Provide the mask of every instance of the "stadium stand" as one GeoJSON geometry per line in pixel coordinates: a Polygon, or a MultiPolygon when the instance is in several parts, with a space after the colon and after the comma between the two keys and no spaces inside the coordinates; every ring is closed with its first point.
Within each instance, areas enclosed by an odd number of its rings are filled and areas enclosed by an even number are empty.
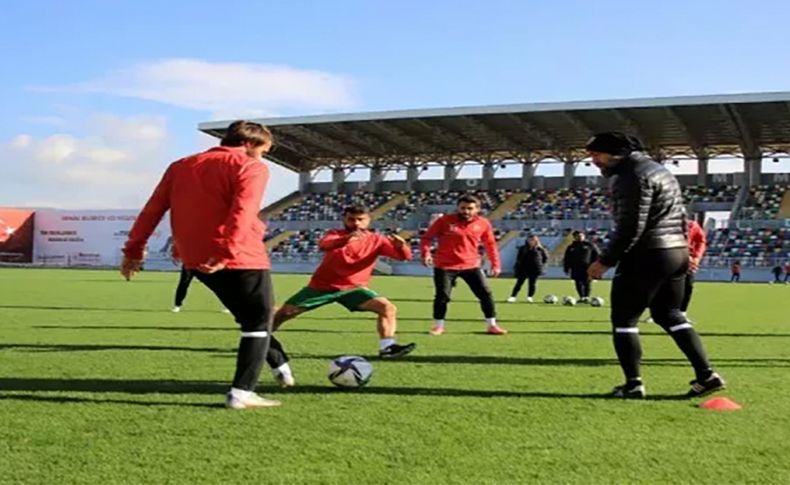
{"type": "Polygon", "coordinates": [[[692,185],[683,188],[683,195],[687,204],[696,203],[735,203],[740,187],[733,185],[727,185],[708,187],[706,186],[692,185]]]}
{"type": "Polygon", "coordinates": [[[758,220],[764,220],[776,218],[780,210],[785,192],[790,187],[778,185],[770,186],[761,185],[756,187],[751,188],[742,208],[739,214],[739,219],[758,220]]]}
{"type": "Polygon", "coordinates": [[[742,229],[730,228],[709,231],[708,238],[709,246],[706,255],[706,264],[712,266],[727,266],[734,260],[739,260],[744,266],[767,266],[790,259],[790,229],[784,228],[768,228],[758,229],[746,228],[742,229]]]}
{"type": "Polygon", "coordinates": [[[356,192],[349,194],[340,194],[336,193],[326,194],[306,194],[299,203],[288,207],[278,214],[272,215],[268,220],[275,221],[331,221],[340,219],[343,208],[349,205],[359,204],[364,205],[372,210],[384,204],[397,194],[390,192],[356,192]]]}
{"type": "MultiPolygon", "coordinates": [[[[403,221],[423,207],[428,206],[441,206],[456,205],[458,198],[465,192],[457,191],[438,191],[434,192],[413,192],[407,195],[406,199],[384,215],[384,218],[399,221],[403,221]]],[[[498,190],[493,192],[481,191],[475,191],[474,194],[481,199],[482,209],[485,213],[490,212],[503,203],[514,193],[508,190],[498,190]]]]}
{"type": "Polygon", "coordinates": [[[517,220],[545,220],[549,219],[562,220],[576,219],[580,220],[597,219],[606,219],[610,217],[609,206],[609,200],[604,190],[591,187],[582,187],[584,188],[531,191],[516,208],[504,215],[504,219],[517,220]]]}

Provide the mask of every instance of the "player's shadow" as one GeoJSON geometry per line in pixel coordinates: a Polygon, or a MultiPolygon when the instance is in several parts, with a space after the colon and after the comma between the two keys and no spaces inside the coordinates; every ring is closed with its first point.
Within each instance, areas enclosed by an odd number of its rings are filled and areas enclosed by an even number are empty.
{"type": "Polygon", "coordinates": [[[219,347],[196,347],[174,346],[143,345],[121,344],[44,344],[36,343],[32,344],[18,343],[1,343],[0,350],[26,350],[36,352],[76,352],[99,351],[152,351],[185,352],[222,353],[235,353],[236,349],[230,346],[225,348],[219,347]]]}
{"type": "MultiPolygon", "coordinates": [[[[139,395],[151,394],[160,395],[193,394],[222,396],[228,389],[228,383],[201,381],[133,380],[85,379],[0,378],[0,390],[7,392],[0,395],[0,400],[42,401],[58,403],[99,403],[126,404],[148,406],[182,406],[219,407],[221,403],[216,404],[154,401],[108,398],[104,394],[116,393],[139,395]],[[44,392],[77,392],[102,393],[102,398],[60,396],[54,396],[42,394],[8,394],[9,391],[19,391],[31,393],[44,392]]],[[[445,397],[494,398],[602,399],[608,398],[603,394],[536,391],[467,389],[424,387],[388,387],[372,386],[358,391],[354,396],[363,397],[367,395],[445,397]]],[[[288,395],[299,394],[344,394],[348,392],[329,386],[306,385],[285,389],[265,388],[261,390],[268,395],[277,395],[285,401],[288,395]]],[[[681,395],[655,395],[648,398],[654,400],[680,400],[685,398],[681,395]]]]}
{"type": "MultiPolygon", "coordinates": [[[[699,331],[700,335],[704,337],[723,337],[746,338],[786,338],[790,337],[790,333],[781,333],[763,332],[759,333],[739,332],[711,332],[699,331]]],[[[509,329],[509,333],[526,333],[556,335],[579,335],[583,336],[590,335],[599,335],[611,337],[612,332],[608,330],[604,331],[598,330],[531,330],[509,329]]],[[[666,335],[665,331],[660,330],[640,331],[640,336],[645,336],[666,335]]]]}
{"type": "Polygon", "coordinates": [[[84,307],[76,306],[54,305],[0,305],[0,309],[33,310],[46,310],[50,311],[54,310],[59,311],[89,311],[112,312],[116,311],[125,312],[152,312],[161,313],[167,310],[162,309],[130,308],[106,307],[84,307]]]}

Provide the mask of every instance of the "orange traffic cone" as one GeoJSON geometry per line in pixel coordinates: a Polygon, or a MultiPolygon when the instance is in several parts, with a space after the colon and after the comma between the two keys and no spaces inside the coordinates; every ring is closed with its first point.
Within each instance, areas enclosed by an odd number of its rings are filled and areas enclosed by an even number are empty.
{"type": "Polygon", "coordinates": [[[715,397],[702,402],[699,406],[700,408],[705,409],[721,411],[726,411],[741,410],[742,406],[730,399],[726,397],[715,397]]]}

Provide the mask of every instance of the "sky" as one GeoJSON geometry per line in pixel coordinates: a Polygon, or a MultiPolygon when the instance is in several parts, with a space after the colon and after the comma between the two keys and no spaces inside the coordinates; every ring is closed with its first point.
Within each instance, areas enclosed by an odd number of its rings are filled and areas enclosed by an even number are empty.
{"type": "MultiPolygon", "coordinates": [[[[742,1],[713,0],[637,2],[630,1],[446,0],[342,0],[238,1],[227,4],[197,0],[186,2],[98,0],[4,2],[0,19],[0,107],[0,206],[76,208],[138,208],[144,203],[165,168],[173,160],[216,144],[216,140],[197,132],[199,122],[242,117],[285,116],[343,112],[537,102],[774,91],[790,91],[790,60],[786,30],[769,19],[790,19],[790,3],[784,0],[742,1]]],[[[297,188],[297,175],[275,165],[265,201],[271,202],[297,188]]],[[[351,180],[367,176],[360,169],[351,180]]],[[[461,176],[480,172],[471,168],[461,176]]]]}

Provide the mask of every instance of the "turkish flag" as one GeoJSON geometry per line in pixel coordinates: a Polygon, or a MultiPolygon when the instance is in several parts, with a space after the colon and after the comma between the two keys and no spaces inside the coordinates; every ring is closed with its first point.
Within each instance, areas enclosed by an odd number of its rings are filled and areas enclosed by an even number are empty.
{"type": "Polygon", "coordinates": [[[34,212],[30,210],[20,209],[0,208],[0,261],[10,262],[27,263],[32,262],[34,225],[34,212]]]}

